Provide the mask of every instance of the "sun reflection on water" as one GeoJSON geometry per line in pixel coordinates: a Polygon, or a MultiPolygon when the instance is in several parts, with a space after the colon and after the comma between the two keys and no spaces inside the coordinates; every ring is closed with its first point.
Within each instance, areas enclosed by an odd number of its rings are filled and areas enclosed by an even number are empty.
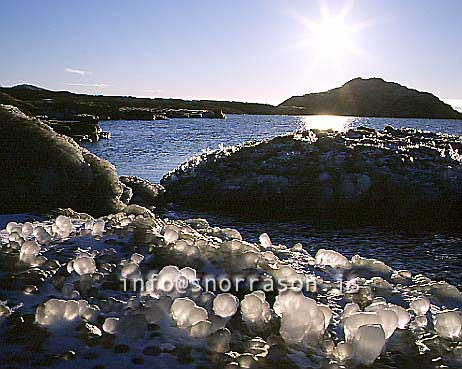
{"type": "Polygon", "coordinates": [[[304,116],[300,117],[304,129],[332,130],[342,132],[346,131],[353,126],[354,122],[357,119],[354,117],[338,116],[330,115],[312,115],[310,116],[304,116]]]}

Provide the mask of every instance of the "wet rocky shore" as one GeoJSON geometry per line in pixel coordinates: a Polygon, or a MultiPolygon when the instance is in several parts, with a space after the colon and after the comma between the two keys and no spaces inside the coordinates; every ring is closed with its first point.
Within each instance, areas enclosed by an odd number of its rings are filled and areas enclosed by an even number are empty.
{"type": "Polygon", "coordinates": [[[353,224],[399,225],[425,227],[459,227],[462,207],[462,175],[461,156],[462,140],[460,136],[418,131],[414,129],[395,129],[389,126],[382,131],[362,127],[344,132],[306,131],[257,142],[249,142],[233,147],[226,147],[196,156],[164,176],[161,183],[166,189],[166,200],[185,206],[262,219],[303,219],[309,221],[330,221],[353,224]]]}
{"type": "Polygon", "coordinates": [[[363,128],[345,133],[310,131],[220,150],[194,158],[164,178],[165,188],[136,177],[118,177],[116,167],[80,147],[71,138],[58,134],[40,120],[27,117],[14,107],[0,106],[1,188],[0,213],[41,213],[39,217],[23,214],[0,229],[0,367],[10,369],[43,367],[62,368],[192,367],[199,368],[322,368],[389,367],[456,368],[462,364],[462,292],[455,286],[403,268],[393,268],[384,260],[359,255],[345,256],[340,249],[320,248],[311,253],[309,244],[278,244],[262,231],[257,242],[248,242],[235,227],[218,227],[201,218],[170,219],[156,211],[170,201],[213,209],[237,211],[252,216],[253,207],[264,214],[327,214],[337,205],[341,215],[351,214],[355,209],[382,221],[400,213],[426,222],[431,216],[420,212],[431,210],[435,222],[444,215],[445,222],[457,222],[456,212],[460,204],[460,137],[388,128],[380,132],[363,128]]]}

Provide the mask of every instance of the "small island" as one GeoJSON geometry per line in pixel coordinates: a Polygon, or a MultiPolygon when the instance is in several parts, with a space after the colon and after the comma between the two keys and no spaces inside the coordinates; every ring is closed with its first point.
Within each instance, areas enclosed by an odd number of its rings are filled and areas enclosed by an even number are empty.
{"type": "Polygon", "coordinates": [[[374,117],[410,118],[445,119],[462,119],[462,114],[430,93],[410,89],[397,83],[384,81],[380,78],[355,78],[340,87],[324,92],[306,94],[302,96],[294,96],[281,103],[278,107],[278,111],[289,114],[312,115],[332,115],[374,117]]]}

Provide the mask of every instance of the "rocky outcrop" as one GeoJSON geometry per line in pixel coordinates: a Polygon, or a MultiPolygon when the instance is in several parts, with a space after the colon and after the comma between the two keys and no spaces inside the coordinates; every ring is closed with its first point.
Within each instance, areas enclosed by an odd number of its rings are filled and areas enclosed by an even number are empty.
{"type": "Polygon", "coordinates": [[[226,117],[222,110],[189,109],[158,108],[138,107],[135,108],[131,107],[122,107],[117,114],[113,115],[111,119],[130,120],[165,120],[171,118],[209,118],[225,119],[226,117]]]}
{"type": "Polygon", "coordinates": [[[166,189],[166,199],[182,205],[207,210],[212,210],[265,219],[291,218],[302,219],[308,222],[330,220],[351,224],[395,224],[429,226],[460,226],[462,195],[461,137],[442,134],[426,133],[410,129],[398,130],[388,127],[382,131],[365,128],[360,128],[343,133],[312,131],[293,134],[255,143],[247,143],[194,157],[164,177],[161,183],[166,189]]]}
{"type": "Polygon", "coordinates": [[[70,119],[62,120],[58,120],[54,119],[50,120],[45,120],[44,122],[54,129],[58,133],[71,137],[78,141],[97,141],[101,138],[106,138],[108,134],[103,132],[99,125],[99,121],[97,117],[90,115],[81,114],[75,116],[70,119]]]}
{"type": "Polygon", "coordinates": [[[458,112],[432,94],[411,89],[393,82],[387,82],[379,78],[373,78],[367,79],[357,78],[345,83],[342,87],[323,92],[291,97],[278,106],[278,111],[290,114],[322,114],[352,116],[375,117],[427,118],[454,119],[462,119],[462,114],[458,112]]]}
{"type": "Polygon", "coordinates": [[[80,212],[84,212],[94,215],[100,215],[120,211],[124,206],[120,199],[123,192],[123,185],[118,179],[115,167],[108,162],[99,158],[80,146],[71,138],[57,133],[47,125],[37,119],[28,117],[16,108],[0,104],[0,213],[46,211],[58,208],[71,208],[80,212]]]}
{"type": "Polygon", "coordinates": [[[163,196],[165,189],[159,184],[152,183],[146,180],[133,176],[121,176],[120,181],[127,187],[131,189],[133,195],[130,200],[128,204],[136,204],[141,205],[147,207],[155,206],[159,206],[163,201],[163,196]]]}

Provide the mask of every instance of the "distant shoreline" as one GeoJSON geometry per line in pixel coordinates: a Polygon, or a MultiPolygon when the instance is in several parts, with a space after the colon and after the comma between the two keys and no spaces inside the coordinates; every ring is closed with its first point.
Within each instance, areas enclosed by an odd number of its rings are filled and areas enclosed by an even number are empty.
{"type": "Polygon", "coordinates": [[[50,119],[66,119],[66,116],[73,116],[81,114],[89,114],[104,120],[111,119],[117,120],[126,119],[127,112],[143,115],[147,112],[164,111],[171,109],[178,110],[215,112],[216,117],[229,114],[272,115],[332,115],[383,118],[462,119],[462,114],[432,94],[411,89],[396,83],[377,78],[355,78],[342,86],[328,91],[291,97],[278,105],[229,101],[172,99],[158,98],[139,98],[127,96],[112,96],[77,94],[65,91],[52,91],[27,84],[10,87],[0,87],[0,103],[15,106],[30,115],[39,116],[46,116],[50,119]]]}

